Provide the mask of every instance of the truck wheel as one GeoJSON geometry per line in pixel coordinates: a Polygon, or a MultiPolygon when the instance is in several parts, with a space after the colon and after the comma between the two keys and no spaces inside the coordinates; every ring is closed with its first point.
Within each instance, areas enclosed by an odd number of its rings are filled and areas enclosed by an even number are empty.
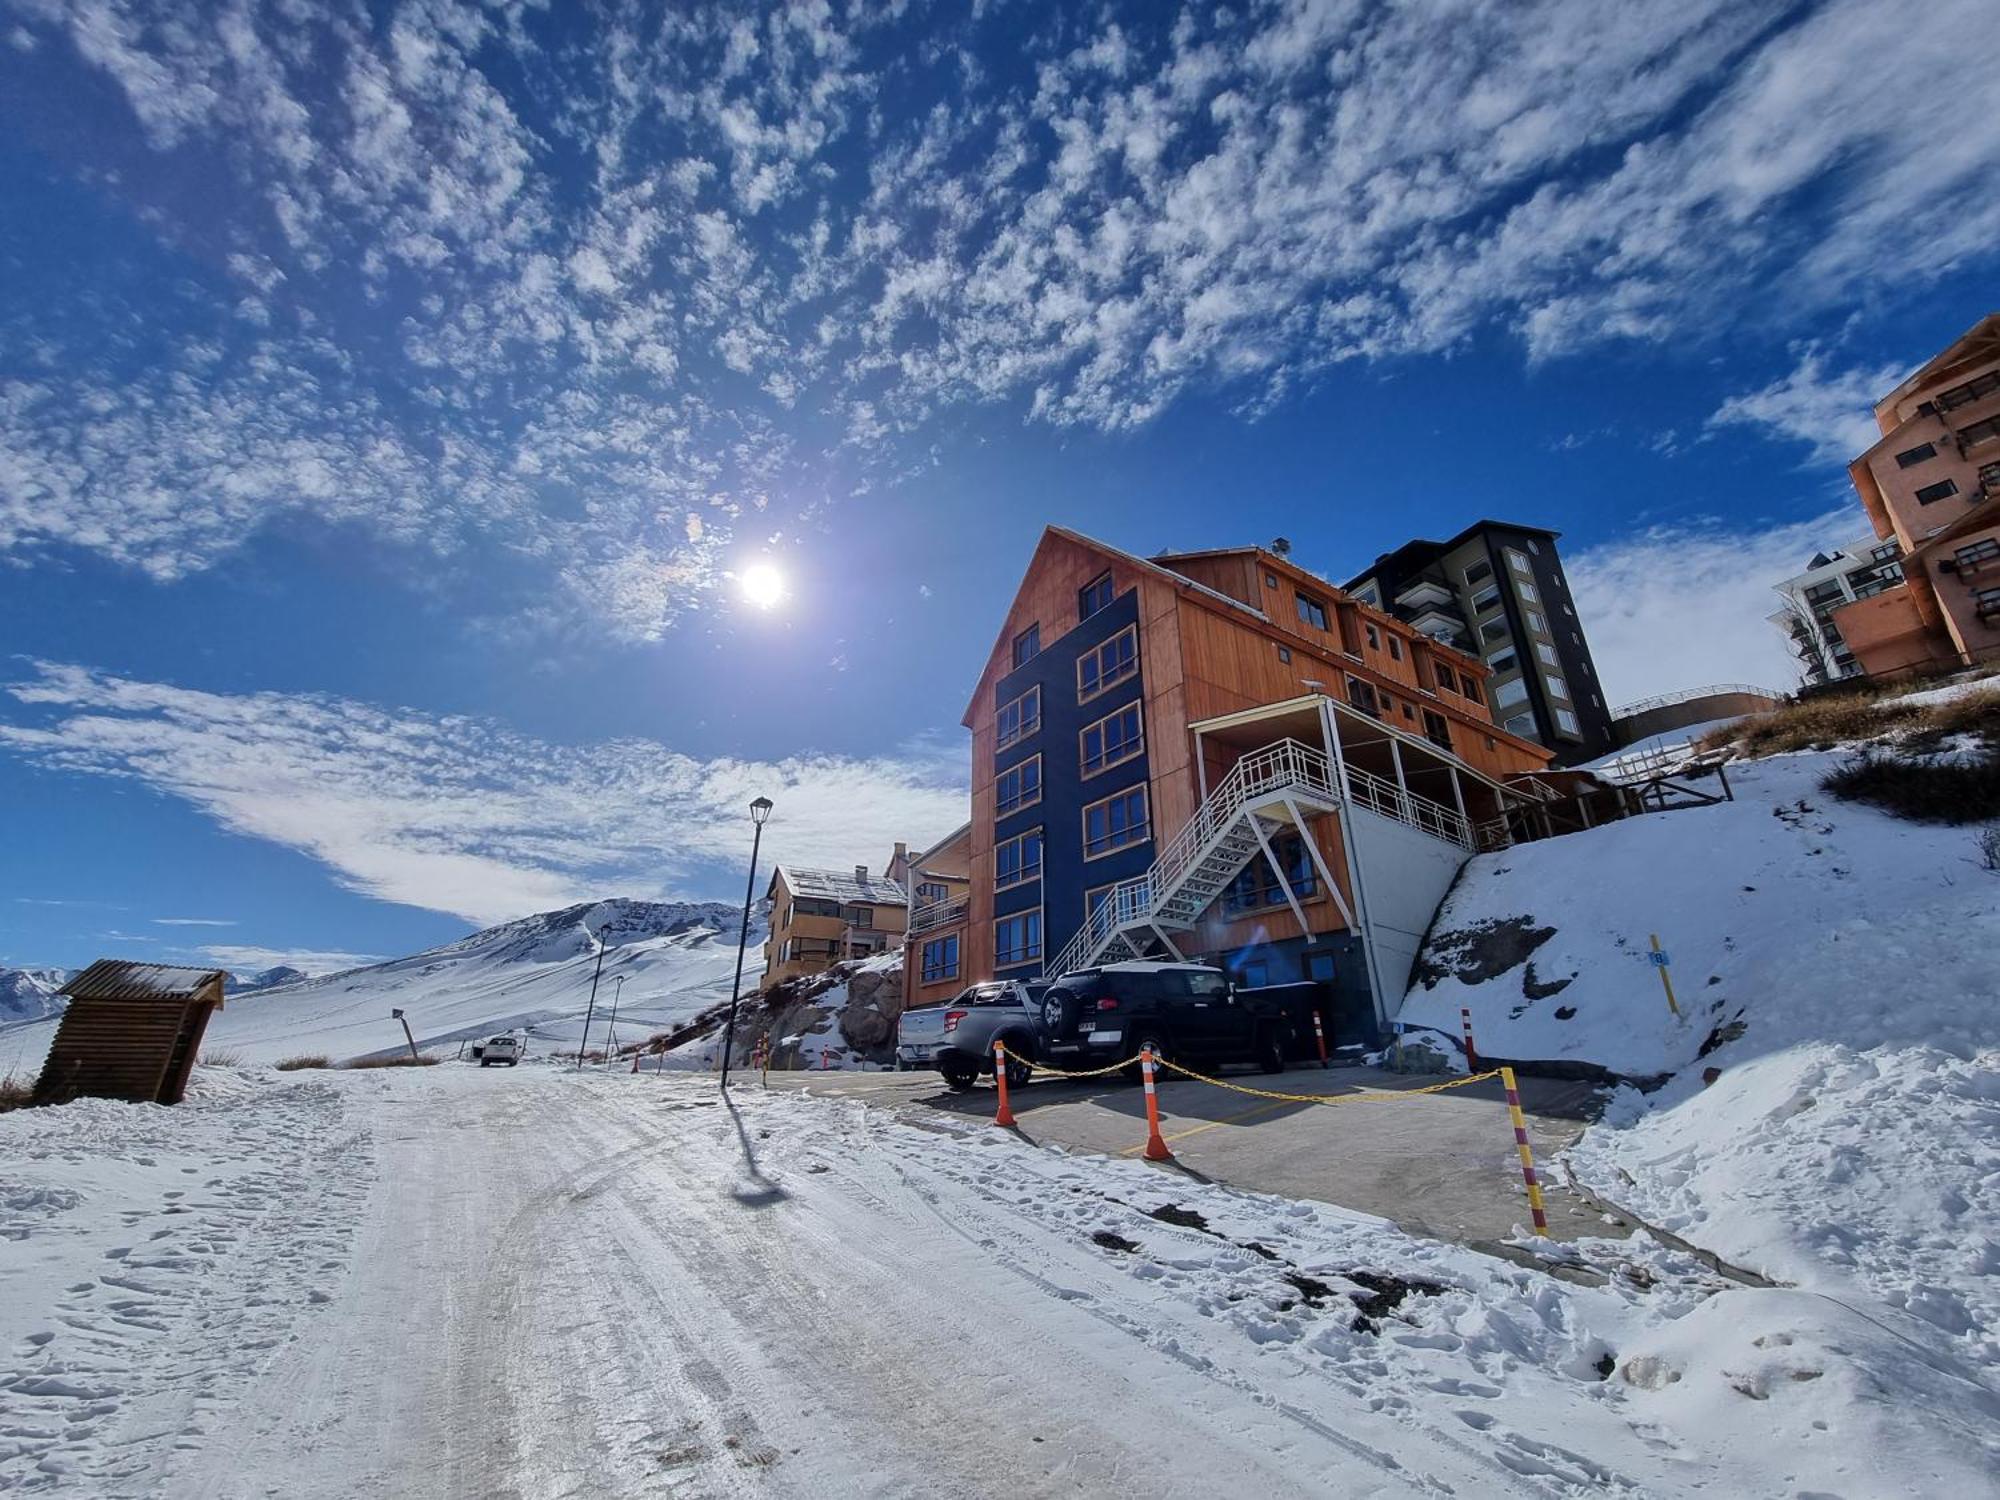
{"type": "Polygon", "coordinates": [[[482,1058],[480,1061],[479,1066],[483,1068],[489,1066],[489,1061],[482,1058]]]}
{"type": "Polygon", "coordinates": [[[1141,1058],[1148,1045],[1152,1048],[1155,1060],[1155,1087],[1166,1082],[1171,1075],[1159,1066],[1160,1060],[1170,1055],[1164,1039],[1155,1033],[1147,1032],[1139,1035],[1135,1040],[1131,1054],[1131,1062],[1124,1072],[1126,1080],[1137,1085],[1143,1083],[1144,1072],[1141,1058]]]}
{"type": "Polygon", "coordinates": [[[947,1086],[952,1090],[961,1092],[969,1090],[975,1086],[978,1074],[976,1067],[970,1064],[958,1062],[940,1064],[939,1070],[947,1086]]]}
{"type": "Polygon", "coordinates": [[[1265,1029],[1258,1038],[1257,1059],[1262,1072],[1269,1074],[1283,1073],[1287,1061],[1284,1035],[1280,1029],[1274,1026],[1265,1029]]]}
{"type": "Polygon", "coordinates": [[[1034,1072],[1031,1062],[1021,1054],[1026,1048],[1025,1041],[1009,1040],[1007,1044],[1007,1054],[1006,1075],[1010,1088],[1025,1088],[1031,1080],[1034,1072]]]}

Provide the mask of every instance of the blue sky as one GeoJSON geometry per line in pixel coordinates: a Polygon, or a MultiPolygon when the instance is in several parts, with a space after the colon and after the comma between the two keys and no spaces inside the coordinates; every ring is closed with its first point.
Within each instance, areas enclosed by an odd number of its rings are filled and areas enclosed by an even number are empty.
{"type": "Polygon", "coordinates": [[[1559,528],[1605,684],[1620,699],[1722,679],[1788,685],[1767,588],[1814,549],[1864,531],[1842,465],[1867,440],[1867,402],[1993,305],[2000,240],[2000,135],[2000,37],[1980,0],[1938,0],[1915,29],[1877,3],[1248,4],[1234,8],[967,6],[270,5],[9,0],[0,25],[0,962],[79,963],[101,953],[330,965],[449,939],[474,925],[609,892],[735,898],[749,797],[778,800],[766,847],[793,861],[850,864],[947,831],[963,809],[962,702],[1041,525],[1057,520],[1138,551],[1291,537],[1300,560],[1339,580],[1413,534],[1446,534],[1485,513],[1559,528]],[[788,579],[778,608],[746,604],[736,578],[762,560],[788,579]]]}

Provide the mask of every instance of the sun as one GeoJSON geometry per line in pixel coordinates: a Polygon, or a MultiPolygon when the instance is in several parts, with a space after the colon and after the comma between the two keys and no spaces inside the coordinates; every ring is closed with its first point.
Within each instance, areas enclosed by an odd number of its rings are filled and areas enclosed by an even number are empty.
{"type": "Polygon", "coordinates": [[[785,596],[785,580],[783,575],[772,563],[758,562],[743,569],[738,576],[739,587],[745,600],[754,607],[767,610],[776,606],[785,596]]]}

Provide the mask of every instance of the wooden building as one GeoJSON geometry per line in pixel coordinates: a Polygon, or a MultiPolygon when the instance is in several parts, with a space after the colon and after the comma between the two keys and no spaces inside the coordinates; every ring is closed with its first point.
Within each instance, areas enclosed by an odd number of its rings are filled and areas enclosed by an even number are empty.
{"type": "MultiPolygon", "coordinates": [[[[902,944],[908,910],[908,893],[895,874],[876,876],[861,864],[846,872],[782,864],[775,868],[766,896],[770,904],[770,924],[760,988],[799,976],[819,973],[844,960],[869,957],[902,944]]],[[[907,846],[898,842],[889,864],[892,872],[902,872],[908,865],[907,846]]]]}
{"type": "Polygon", "coordinates": [[[969,912],[971,826],[969,822],[911,860],[909,873],[910,909],[905,938],[904,999],[906,1009],[941,1003],[955,997],[965,986],[965,933],[969,912]]]}
{"type": "Polygon", "coordinates": [[[1385,1020],[1398,1008],[1424,927],[1466,857],[1514,838],[1521,809],[1559,796],[1545,783],[1550,751],[1493,723],[1484,690],[1487,664],[1355,599],[1271,549],[1245,548],[1141,558],[1057,526],[1045,530],[963,719],[972,734],[971,882],[963,940],[961,982],[1061,972],[1123,957],[1199,957],[1226,964],[1248,983],[1327,980],[1343,991],[1344,1007],[1385,1020]]]}
{"type": "Polygon", "coordinates": [[[97,961],[72,979],[60,992],[69,999],[35,1091],[36,1103],[48,1103],[88,1096],[170,1104],[180,1102],[211,1014],[223,1007],[226,973],[216,970],[107,959],[97,961]]]}

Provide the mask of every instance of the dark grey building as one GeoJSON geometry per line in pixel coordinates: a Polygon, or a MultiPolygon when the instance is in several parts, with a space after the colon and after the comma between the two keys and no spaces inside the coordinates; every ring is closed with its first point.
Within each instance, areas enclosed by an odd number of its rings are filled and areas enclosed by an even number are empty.
{"type": "Polygon", "coordinates": [[[1478,522],[1446,541],[1414,540],[1389,553],[1344,586],[1349,594],[1409,622],[1431,636],[1483,658],[1492,672],[1486,688],[1494,721],[1551,749],[1560,765],[1589,761],[1615,748],[1612,720],[1556,548],[1558,532],[1488,519],[1478,522]]]}

